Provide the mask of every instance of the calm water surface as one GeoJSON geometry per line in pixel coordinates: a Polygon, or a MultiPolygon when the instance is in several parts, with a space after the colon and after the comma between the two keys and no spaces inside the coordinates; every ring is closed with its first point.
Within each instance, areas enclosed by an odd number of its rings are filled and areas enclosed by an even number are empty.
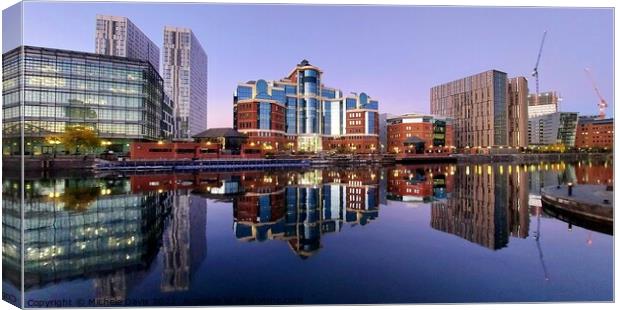
{"type": "MultiPolygon", "coordinates": [[[[574,163],[544,163],[533,165],[436,165],[313,169],[301,171],[259,171],[187,174],[158,174],[56,177],[28,177],[24,183],[26,193],[24,249],[26,305],[32,307],[55,306],[259,304],[571,301],[600,301],[613,299],[613,236],[596,227],[564,222],[546,213],[539,202],[540,187],[567,183],[612,184],[613,176],[612,162],[582,162],[574,163]]],[[[4,294],[15,294],[19,285],[19,179],[5,175],[3,182],[4,294]]]]}

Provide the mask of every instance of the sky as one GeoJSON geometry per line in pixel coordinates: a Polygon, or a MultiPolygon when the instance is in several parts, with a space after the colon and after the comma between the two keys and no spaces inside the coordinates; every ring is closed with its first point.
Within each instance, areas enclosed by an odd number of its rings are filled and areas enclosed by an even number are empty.
{"type": "MultiPolygon", "coordinates": [[[[365,92],[371,97],[379,100],[381,113],[430,112],[429,92],[433,86],[491,69],[496,69],[507,73],[509,77],[524,76],[528,78],[530,93],[535,92],[535,80],[531,77],[543,32],[548,31],[539,67],[540,91],[556,90],[562,95],[561,111],[597,114],[598,99],[583,69],[590,68],[602,94],[609,104],[608,115],[613,115],[613,9],[559,8],[496,8],[474,7],[266,5],[131,3],[68,3],[26,2],[24,6],[24,43],[28,45],[93,52],[95,43],[95,14],[127,16],[153,41],[162,48],[164,25],[182,26],[191,28],[208,55],[208,127],[232,127],[232,97],[238,83],[256,79],[277,80],[285,77],[303,58],[322,68],[324,85],[348,92],[365,92]]],[[[2,51],[7,51],[16,45],[5,38],[2,51]]]]}

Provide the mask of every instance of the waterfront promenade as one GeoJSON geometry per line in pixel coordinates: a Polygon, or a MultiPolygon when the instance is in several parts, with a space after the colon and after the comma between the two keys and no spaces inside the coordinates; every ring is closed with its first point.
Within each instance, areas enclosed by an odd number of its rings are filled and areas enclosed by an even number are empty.
{"type": "Polygon", "coordinates": [[[613,214],[614,210],[613,191],[613,185],[583,184],[569,184],[563,185],[545,187],[541,191],[541,198],[544,208],[560,218],[570,223],[580,224],[595,230],[607,233],[613,232],[613,214]]]}
{"type": "Polygon", "coordinates": [[[521,153],[517,154],[444,154],[440,156],[424,155],[401,157],[390,154],[358,155],[347,154],[325,155],[278,155],[270,158],[260,159],[218,159],[196,160],[137,160],[109,161],[97,158],[91,155],[75,156],[59,156],[55,157],[47,156],[3,156],[3,169],[11,170],[19,168],[23,160],[25,170],[43,170],[50,171],[72,169],[123,170],[145,169],[154,170],[170,170],[175,166],[184,167],[180,169],[227,169],[221,162],[230,162],[245,167],[289,167],[293,162],[313,166],[369,165],[373,164],[384,165],[399,163],[413,164],[417,163],[436,162],[471,164],[498,163],[527,164],[545,161],[573,161],[586,159],[597,160],[613,159],[613,153],[555,153],[533,154],[521,153]]]}

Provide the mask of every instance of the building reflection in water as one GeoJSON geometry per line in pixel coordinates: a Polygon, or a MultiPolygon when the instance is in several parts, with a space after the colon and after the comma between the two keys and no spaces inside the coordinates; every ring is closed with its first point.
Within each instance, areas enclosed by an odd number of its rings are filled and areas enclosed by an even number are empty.
{"type": "MultiPolygon", "coordinates": [[[[206,199],[193,196],[186,190],[169,191],[133,188],[132,180],[125,178],[66,178],[53,179],[33,179],[24,181],[25,202],[24,207],[24,286],[27,290],[74,279],[92,279],[94,299],[98,306],[125,300],[130,288],[143,280],[156,257],[161,250],[164,265],[161,278],[161,292],[188,290],[192,273],[199,267],[206,255],[206,199]]],[[[3,253],[3,271],[9,281],[17,287],[20,283],[19,231],[20,215],[20,181],[18,177],[11,179],[5,175],[3,182],[3,239],[5,249],[15,249],[3,253]]]]}
{"type": "Polygon", "coordinates": [[[173,197],[174,201],[171,215],[168,221],[168,227],[163,236],[163,245],[162,249],[163,255],[164,268],[162,272],[161,287],[162,292],[184,291],[189,290],[191,276],[196,270],[204,259],[206,255],[206,212],[207,204],[205,198],[197,197],[192,196],[188,190],[178,190],[173,197]]]}
{"type": "Polygon", "coordinates": [[[411,203],[422,202],[431,204],[431,228],[449,233],[493,250],[501,249],[508,244],[509,236],[524,238],[528,236],[529,225],[528,200],[528,174],[524,166],[514,165],[413,165],[409,166],[396,166],[388,172],[388,199],[411,203]]]}
{"type": "MultiPolygon", "coordinates": [[[[322,235],[341,232],[345,226],[364,226],[379,217],[379,205],[393,199],[411,205],[430,206],[430,225],[433,229],[451,234],[493,250],[507,247],[510,237],[528,238],[530,215],[543,216],[535,202],[540,187],[568,182],[599,184],[613,184],[612,162],[600,164],[581,161],[573,165],[563,163],[528,165],[445,165],[399,166],[387,168],[363,167],[297,171],[271,171],[138,175],[126,177],[80,178],[75,177],[26,179],[24,183],[24,285],[26,289],[43,287],[49,284],[76,279],[92,280],[95,299],[104,302],[123,300],[146,276],[157,255],[161,254],[162,262],[160,292],[188,291],[193,277],[206,257],[207,198],[228,202],[233,206],[233,230],[237,240],[262,242],[270,240],[287,243],[295,254],[302,258],[310,257],[322,249],[322,235]]],[[[3,276],[16,286],[20,286],[20,217],[21,184],[18,177],[12,179],[5,174],[3,184],[3,276]]]]}
{"type": "Polygon", "coordinates": [[[343,169],[341,170],[312,170],[296,173],[244,173],[240,179],[243,195],[233,200],[234,216],[234,231],[237,239],[247,241],[281,240],[287,242],[292,250],[303,259],[315,254],[321,247],[321,235],[328,233],[340,232],[345,222],[354,225],[365,225],[378,217],[379,199],[379,177],[377,169],[343,169]]]}
{"type": "MultiPolygon", "coordinates": [[[[26,289],[44,286],[51,283],[79,278],[93,278],[96,298],[119,299],[126,297],[127,279],[126,274],[131,274],[146,270],[156,256],[164,227],[164,220],[170,211],[171,193],[131,193],[127,180],[116,180],[66,178],[50,180],[25,180],[24,185],[25,202],[24,207],[24,285],[26,289]]],[[[21,190],[19,179],[11,180],[5,176],[4,184],[3,207],[9,210],[21,208],[19,201],[14,194],[21,190]]],[[[4,215],[10,217],[15,213],[9,212],[4,215]]],[[[12,268],[19,268],[19,264],[15,265],[11,264],[12,268]]],[[[9,220],[2,223],[6,227],[9,220]]],[[[19,221],[19,217],[10,221],[19,221]]],[[[11,262],[11,256],[6,259],[11,262]]]]}
{"type": "Polygon", "coordinates": [[[575,180],[577,184],[596,184],[613,185],[613,162],[610,160],[606,160],[601,163],[594,163],[590,160],[578,162],[575,166],[575,180]]]}
{"type": "Polygon", "coordinates": [[[429,202],[448,198],[449,193],[453,192],[454,180],[454,175],[457,168],[455,165],[411,165],[409,166],[396,166],[390,169],[387,173],[388,177],[387,188],[389,200],[394,200],[406,202],[429,202]]]}
{"type": "Polygon", "coordinates": [[[526,184],[528,184],[528,174],[520,165],[470,165],[468,166],[459,166],[454,175],[454,190],[449,200],[431,202],[431,227],[460,237],[493,250],[497,250],[507,246],[510,236],[527,238],[529,228],[528,195],[526,184]]]}

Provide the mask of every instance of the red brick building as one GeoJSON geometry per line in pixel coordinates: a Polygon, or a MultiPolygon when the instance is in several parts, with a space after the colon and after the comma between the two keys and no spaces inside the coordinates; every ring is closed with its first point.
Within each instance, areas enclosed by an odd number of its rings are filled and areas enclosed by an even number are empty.
{"type": "Polygon", "coordinates": [[[579,117],[576,131],[575,146],[576,148],[587,149],[591,148],[612,150],[614,142],[614,123],[613,118],[605,119],[599,119],[596,117],[579,117]]]}
{"type": "Polygon", "coordinates": [[[446,153],[452,152],[454,148],[453,129],[452,120],[448,118],[439,118],[431,115],[415,114],[406,114],[399,116],[387,119],[387,152],[395,154],[405,154],[446,153]]]}
{"type": "Polygon", "coordinates": [[[456,170],[455,166],[438,165],[424,166],[397,166],[389,170],[387,175],[388,179],[387,186],[387,190],[389,194],[389,198],[393,200],[410,201],[414,202],[419,201],[429,201],[433,199],[444,199],[454,188],[453,177],[456,170]]]}
{"type": "Polygon", "coordinates": [[[259,146],[252,143],[248,143],[248,137],[230,128],[213,128],[200,133],[194,137],[195,141],[169,141],[147,142],[135,142],[130,145],[130,160],[171,160],[206,159],[229,158],[260,158],[264,156],[264,150],[259,146]]]}

